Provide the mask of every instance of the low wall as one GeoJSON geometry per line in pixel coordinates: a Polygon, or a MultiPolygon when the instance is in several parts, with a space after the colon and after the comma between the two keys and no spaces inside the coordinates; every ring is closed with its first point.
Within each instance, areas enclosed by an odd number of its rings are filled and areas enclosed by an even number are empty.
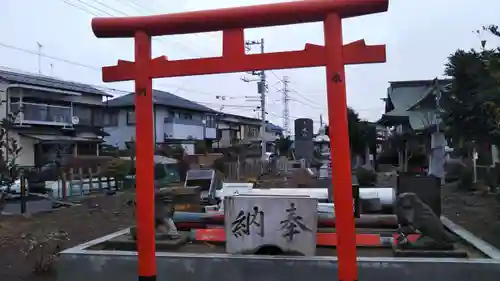
{"type": "MultiPolygon", "coordinates": [[[[250,255],[171,253],[157,252],[157,280],[182,281],[237,281],[274,280],[303,281],[313,278],[318,281],[337,280],[338,266],[337,257],[256,256],[250,255]]],[[[383,281],[392,280],[419,281],[425,280],[432,281],[469,281],[473,280],[490,281],[497,281],[500,274],[500,255],[498,251],[489,245],[443,217],[444,226],[490,258],[479,259],[421,258],[363,257],[358,257],[359,280],[383,281]]],[[[80,245],[62,252],[57,266],[58,272],[57,281],[107,281],[111,280],[130,281],[137,281],[137,253],[126,251],[103,251],[86,249],[123,234],[129,230],[124,230],[80,245]]]]}

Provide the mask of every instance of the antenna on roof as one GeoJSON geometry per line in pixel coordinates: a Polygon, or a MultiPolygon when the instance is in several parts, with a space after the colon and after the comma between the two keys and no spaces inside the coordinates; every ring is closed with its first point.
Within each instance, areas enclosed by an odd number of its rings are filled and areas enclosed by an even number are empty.
{"type": "Polygon", "coordinates": [[[41,66],[42,49],[43,45],[39,42],[38,41],[36,42],[38,46],[38,74],[42,75],[41,66]]]}

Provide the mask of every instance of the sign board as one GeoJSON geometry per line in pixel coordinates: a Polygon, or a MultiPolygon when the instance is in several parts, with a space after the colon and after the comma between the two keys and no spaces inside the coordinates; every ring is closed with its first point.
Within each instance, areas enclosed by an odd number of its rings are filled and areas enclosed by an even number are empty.
{"type": "Polygon", "coordinates": [[[215,172],[215,170],[211,169],[192,169],[187,172],[186,180],[190,180],[209,179],[209,180],[213,179],[215,172]]]}
{"type": "Polygon", "coordinates": [[[314,256],[316,250],[317,212],[318,204],[317,199],[308,196],[238,195],[225,197],[224,204],[226,243],[226,252],[234,254],[253,254],[265,247],[278,247],[286,254],[298,254],[308,256],[314,256]]]}
{"type": "Polygon", "coordinates": [[[202,200],[207,200],[211,204],[215,204],[216,196],[216,190],[222,189],[222,181],[220,177],[220,173],[218,173],[213,169],[192,169],[187,172],[185,183],[184,182],[185,187],[194,186],[199,186],[201,189],[201,193],[200,195],[202,200]]]}

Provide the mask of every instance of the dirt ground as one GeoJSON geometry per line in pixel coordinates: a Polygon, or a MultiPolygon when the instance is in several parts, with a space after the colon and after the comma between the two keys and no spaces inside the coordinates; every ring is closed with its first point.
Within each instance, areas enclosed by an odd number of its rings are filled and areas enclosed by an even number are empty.
{"type": "MultiPolygon", "coordinates": [[[[0,272],[1,280],[32,281],[56,281],[55,275],[36,275],[31,273],[33,267],[20,250],[26,245],[22,238],[22,234],[36,233],[61,230],[67,232],[70,240],[65,243],[64,248],[70,247],[124,228],[133,223],[132,209],[123,207],[126,201],[131,198],[131,194],[121,194],[114,196],[101,196],[84,201],[81,206],[58,210],[48,213],[37,214],[30,217],[16,215],[0,217],[0,272]]],[[[481,195],[457,190],[454,184],[443,187],[443,207],[444,215],[491,244],[500,248],[500,203],[493,195],[481,195]]]]}
{"type": "Polygon", "coordinates": [[[41,213],[30,216],[14,215],[6,215],[0,216],[0,272],[1,280],[11,281],[50,281],[57,280],[51,274],[39,275],[32,273],[33,265],[21,251],[26,245],[26,239],[20,238],[26,234],[43,235],[50,232],[61,231],[68,233],[69,241],[65,241],[63,247],[68,248],[124,228],[130,226],[133,222],[132,208],[123,208],[125,203],[132,195],[125,193],[112,196],[99,196],[82,201],[80,206],[55,210],[49,213],[41,213]]]}
{"type": "Polygon", "coordinates": [[[466,192],[457,189],[456,184],[449,184],[443,188],[443,214],[454,222],[466,229],[487,242],[500,249],[500,195],[490,194],[479,194],[475,192],[466,192]]]}

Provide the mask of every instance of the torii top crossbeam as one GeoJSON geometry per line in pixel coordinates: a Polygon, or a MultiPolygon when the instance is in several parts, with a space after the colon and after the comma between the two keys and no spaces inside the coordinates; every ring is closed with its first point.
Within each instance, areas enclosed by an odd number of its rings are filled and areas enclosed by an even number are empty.
{"type": "Polygon", "coordinates": [[[156,280],[156,266],[154,216],[154,171],[153,156],[154,130],[152,87],[152,79],[157,78],[237,72],[259,70],[325,66],[326,70],[326,78],[330,135],[335,137],[330,138],[332,169],[332,181],[336,219],[338,263],[338,278],[342,281],[357,281],[355,229],[353,214],[351,172],[347,118],[345,78],[344,65],[349,64],[374,63],[385,62],[385,45],[365,46],[363,39],[343,46],[342,33],[342,18],[352,17],[381,12],[388,10],[388,0],[304,0],[283,3],[162,15],[139,17],[117,18],[97,18],[92,20],[92,27],[96,36],[109,38],[130,37],[135,38],[135,61],[119,61],[117,65],[103,68],[103,80],[107,82],[135,80],[136,104],[136,151],[137,213],[139,280],[149,281],[156,280]],[[245,54],[244,29],[302,23],[323,21],[325,46],[306,44],[305,50],[258,54],[245,54]],[[151,59],[151,36],[197,33],[223,30],[223,49],[222,56],[181,60],[170,60],[165,56],[151,59]]]}
{"type": "Polygon", "coordinates": [[[92,20],[92,27],[95,35],[100,38],[133,37],[138,29],[152,36],[198,33],[243,28],[254,28],[324,21],[327,15],[334,13],[343,18],[347,18],[388,11],[388,0],[304,0],[291,2],[221,9],[150,16],[119,18],[96,18],[92,20]]]}

